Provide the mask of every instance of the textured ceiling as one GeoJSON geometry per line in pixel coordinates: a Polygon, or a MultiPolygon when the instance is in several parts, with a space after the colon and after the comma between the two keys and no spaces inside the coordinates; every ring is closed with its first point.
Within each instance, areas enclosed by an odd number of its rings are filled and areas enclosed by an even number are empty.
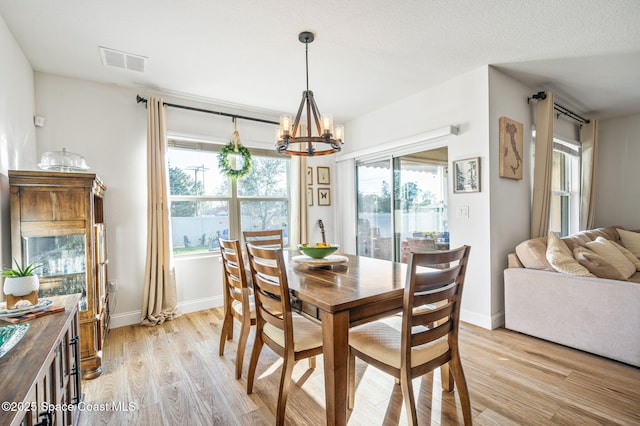
{"type": "Polygon", "coordinates": [[[304,86],[304,46],[296,37],[301,30],[316,32],[316,39],[309,47],[310,87],[322,112],[331,112],[341,122],[490,63],[536,89],[548,88],[577,112],[603,118],[640,112],[640,0],[545,0],[529,1],[495,0],[330,0],[321,1],[276,0],[159,0],[0,0],[0,14],[36,71],[162,91],[184,97],[277,112],[295,112],[304,86]],[[142,74],[102,66],[99,45],[148,57],[147,72],[142,74]]]}

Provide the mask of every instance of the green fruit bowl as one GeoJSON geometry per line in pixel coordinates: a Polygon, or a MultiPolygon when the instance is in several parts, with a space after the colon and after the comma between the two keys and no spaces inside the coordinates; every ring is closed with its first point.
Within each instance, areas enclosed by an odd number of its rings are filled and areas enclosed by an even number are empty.
{"type": "Polygon", "coordinates": [[[339,245],[334,245],[332,244],[327,246],[305,245],[298,245],[298,249],[304,254],[308,256],[313,258],[320,259],[327,257],[335,252],[339,249],[339,245]]]}

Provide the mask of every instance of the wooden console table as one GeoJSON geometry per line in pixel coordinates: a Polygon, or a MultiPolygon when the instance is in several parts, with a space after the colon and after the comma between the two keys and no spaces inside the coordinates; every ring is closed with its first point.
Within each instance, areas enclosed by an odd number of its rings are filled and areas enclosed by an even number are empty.
{"type": "MultiPolygon", "coordinates": [[[[80,411],[76,409],[82,398],[81,388],[78,304],[80,299],[80,294],[49,297],[55,306],[65,306],[65,311],[34,319],[29,322],[30,326],[25,335],[9,352],[0,359],[0,402],[2,406],[0,413],[0,425],[33,425],[37,424],[60,425],[77,424],[80,411]]],[[[5,325],[0,320],[0,326],[5,325]]]]}

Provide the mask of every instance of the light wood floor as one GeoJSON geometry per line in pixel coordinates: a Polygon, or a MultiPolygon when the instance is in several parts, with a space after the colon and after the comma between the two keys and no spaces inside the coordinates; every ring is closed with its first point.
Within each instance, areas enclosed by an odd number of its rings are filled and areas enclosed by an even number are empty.
{"type": "MultiPolygon", "coordinates": [[[[253,339],[251,333],[241,381],[234,380],[235,344],[239,330],[236,322],[234,341],[228,341],[224,358],[217,355],[222,312],[221,308],[188,314],[157,327],[130,326],[111,330],[106,340],[102,375],[98,379],[83,382],[86,404],[107,404],[92,411],[84,411],[81,416],[81,425],[118,424],[153,425],[273,425],[280,370],[279,358],[265,346],[262,352],[253,395],[245,395],[246,371],[253,339]],[[123,411],[121,406],[128,407],[131,402],[135,410],[123,411]]],[[[502,329],[491,331],[462,323],[460,340],[461,351],[472,404],[474,423],[478,425],[572,425],[605,424],[640,425],[640,369],[502,329]]],[[[355,408],[350,416],[349,425],[406,424],[400,387],[395,385],[393,379],[358,360],[355,408]]],[[[318,359],[316,370],[309,370],[307,361],[297,363],[287,406],[287,423],[294,425],[321,425],[325,423],[322,360],[318,359]]],[[[445,425],[461,424],[462,415],[456,393],[442,393],[439,373],[414,380],[420,424],[445,425]]]]}

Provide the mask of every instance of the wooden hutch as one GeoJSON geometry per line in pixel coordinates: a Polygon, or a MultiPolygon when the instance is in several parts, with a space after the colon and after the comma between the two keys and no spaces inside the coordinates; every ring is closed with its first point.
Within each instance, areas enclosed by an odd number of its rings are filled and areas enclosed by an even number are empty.
{"type": "Polygon", "coordinates": [[[23,264],[33,263],[43,265],[37,270],[40,280],[40,297],[80,293],[79,309],[80,327],[80,349],[82,377],[88,380],[101,375],[103,343],[108,330],[109,314],[107,283],[107,257],[103,201],[106,187],[94,173],[35,171],[9,171],[12,250],[13,257],[23,264]]]}

